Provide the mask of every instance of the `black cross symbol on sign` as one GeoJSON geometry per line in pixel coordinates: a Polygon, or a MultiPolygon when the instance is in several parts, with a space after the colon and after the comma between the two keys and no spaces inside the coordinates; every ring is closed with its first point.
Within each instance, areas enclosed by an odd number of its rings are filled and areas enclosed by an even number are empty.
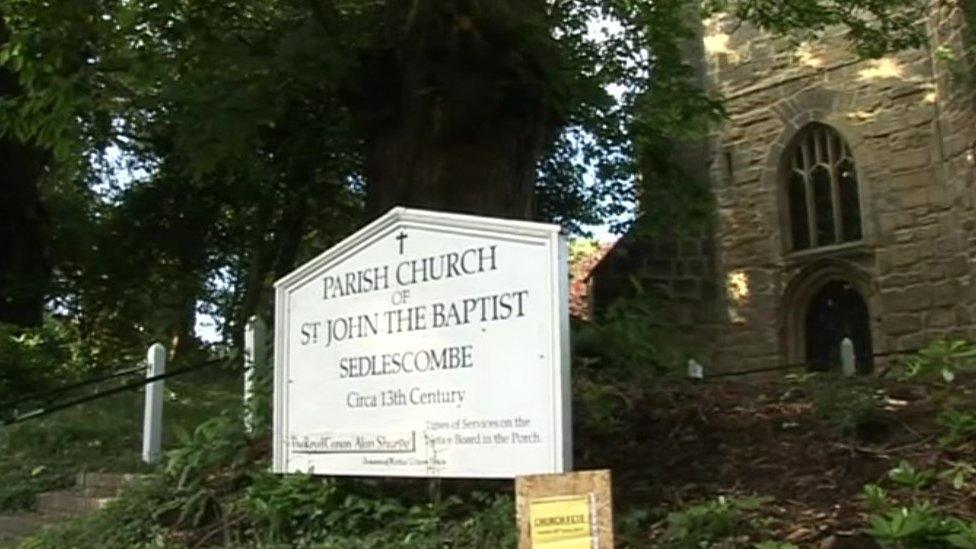
{"type": "Polygon", "coordinates": [[[395,237],[399,244],[399,253],[402,255],[404,251],[404,240],[408,237],[406,233],[401,230],[399,234],[395,237]]]}

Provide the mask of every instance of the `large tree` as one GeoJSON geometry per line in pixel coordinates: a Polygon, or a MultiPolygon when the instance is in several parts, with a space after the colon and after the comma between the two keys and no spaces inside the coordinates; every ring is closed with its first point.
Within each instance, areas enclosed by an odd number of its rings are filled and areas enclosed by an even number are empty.
{"type": "Polygon", "coordinates": [[[721,100],[707,96],[683,54],[682,44],[693,36],[692,24],[717,9],[776,32],[816,33],[831,25],[847,26],[853,46],[869,56],[920,43],[918,0],[717,0],[703,4],[689,0],[0,0],[11,38],[0,50],[0,68],[17,77],[19,96],[0,101],[1,135],[51,149],[56,162],[77,167],[59,173],[97,192],[75,192],[87,228],[83,246],[65,247],[55,262],[59,293],[96,323],[141,318],[136,331],[188,338],[189,321],[201,301],[219,309],[238,332],[245,318],[268,302],[268,283],[369,216],[398,204],[557,221],[571,228],[608,219],[636,197],[638,158],[666,161],[672,139],[693,137],[721,115],[721,100]],[[99,161],[109,149],[126,160],[131,181],[106,191],[99,161]]]}
{"type": "MultiPolygon", "coordinates": [[[[0,321],[24,327],[35,327],[41,324],[43,310],[51,275],[48,257],[48,221],[40,194],[40,179],[43,174],[47,156],[46,151],[28,139],[20,139],[8,132],[0,136],[0,321]]],[[[21,96],[22,92],[17,73],[9,68],[0,68],[0,101],[21,96]]],[[[0,11],[0,43],[5,43],[9,36],[0,11]]]]}

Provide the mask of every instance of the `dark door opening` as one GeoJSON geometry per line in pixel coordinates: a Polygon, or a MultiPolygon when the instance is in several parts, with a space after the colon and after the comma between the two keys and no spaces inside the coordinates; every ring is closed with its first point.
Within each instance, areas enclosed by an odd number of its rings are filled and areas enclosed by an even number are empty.
{"type": "Polygon", "coordinates": [[[861,374],[871,373],[873,366],[873,356],[869,315],[867,306],[863,298],[851,284],[841,281],[833,281],[828,283],[817,292],[812,299],[806,312],[805,325],[807,363],[814,369],[821,371],[834,370],[839,371],[841,366],[840,351],[841,342],[846,337],[852,340],[855,352],[857,372],[861,374]]]}

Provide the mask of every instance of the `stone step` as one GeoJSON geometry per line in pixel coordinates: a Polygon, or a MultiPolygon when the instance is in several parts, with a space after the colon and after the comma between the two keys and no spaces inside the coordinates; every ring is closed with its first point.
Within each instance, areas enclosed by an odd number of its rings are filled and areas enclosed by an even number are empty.
{"type": "Polygon", "coordinates": [[[61,519],[60,517],[48,515],[43,515],[35,513],[21,513],[12,515],[0,515],[0,548],[7,547],[14,547],[21,538],[31,535],[41,530],[43,526],[57,521],[61,519]]]}
{"type": "Polygon", "coordinates": [[[117,492],[122,488],[133,484],[147,478],[147,475],[124,473],[81,472],[76,475],[76,484],[79,488],[108,490],[117,492]]]}
{"type": "Polygon", "coordinates": [[[111,497],[92,497],[73,490],[64,490],[38,494],[35,501],[37,510],[40,514],[63,515],[80,515],[103,508],[115,498],[111,497]]]}

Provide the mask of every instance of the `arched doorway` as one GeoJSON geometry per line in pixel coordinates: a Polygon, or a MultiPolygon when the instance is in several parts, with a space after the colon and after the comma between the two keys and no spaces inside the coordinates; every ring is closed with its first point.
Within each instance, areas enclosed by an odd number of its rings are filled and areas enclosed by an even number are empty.
{"type": "Polygon", "coordinates": [[[871,372],[873,365],[873,354],[869,312],[865,300],[852,284],[839,280],[833,280],[822,287],[813,295],[806,310],[804,327],[806,347],[806,361],[815,370],[832,370],[840,368],[840,346],[843,338],[850,338],[854,344],[857,369],[858,373],[866,374],[871,372]]]}

